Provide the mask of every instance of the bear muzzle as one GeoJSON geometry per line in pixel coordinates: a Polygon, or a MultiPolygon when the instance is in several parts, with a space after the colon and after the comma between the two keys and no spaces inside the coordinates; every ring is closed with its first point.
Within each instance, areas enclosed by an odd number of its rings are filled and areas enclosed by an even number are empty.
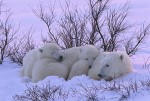
{"type": "Polygon", "coordinates": [[[93,66],[89,66],[89,70],[91,67],[93,66]]]}
{"type": "Polygon", "coordinates": [[[63,61],[63,57],[62,54],[59,58],[59,61],[62,62],[63,61]]]}
{"type": "Polygon", "coordinates": [[[97,75],[101,78],[102,78],[102,75],[100,74],[97,75]]]}

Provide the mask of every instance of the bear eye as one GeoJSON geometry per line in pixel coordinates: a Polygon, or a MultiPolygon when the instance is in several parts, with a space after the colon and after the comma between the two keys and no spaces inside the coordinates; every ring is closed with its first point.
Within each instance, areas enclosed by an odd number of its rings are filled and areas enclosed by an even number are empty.
{"type": "Polygon", "coordinates": [[[85,59],[88,60],[88,58],[85,59]]]}
{"type": "Polygon", "coordinates": [[[106,63],[106,67],[109,67],[108,63],[107,65],[106,63]]]}
{"type": "Polygon", "coordinates": [[[95,60],[97,58],[92,58],[95,60]]]}

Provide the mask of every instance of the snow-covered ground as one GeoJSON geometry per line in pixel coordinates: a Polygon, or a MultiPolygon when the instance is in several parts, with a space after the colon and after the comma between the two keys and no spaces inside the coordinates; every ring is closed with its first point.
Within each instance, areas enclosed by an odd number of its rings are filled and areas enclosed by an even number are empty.
{"type": "MultiPolygon", "coordinates": [[[[6,61],[1,65],[0,66],[0,101],[14,101],[13,97],[17,94],[18,95],[24,95],[24,91],[28,88],[26,87],[32,87],[36,85],[40,87],[42,87],[47,84],[58,86],[60,86],[63,90],[63,96],[59,97],[54,97],[56,101],[65,101],[63,100],[70,101],[117,101],[121,100],[128,101],[149,101],[150,99],[150,73],[147,68],[143,68],[142,64],[137,59],[137,61],[133,59],[134,63],[133,65],[134,67],[134,72],[123,77],[117,79],[110,82],[105,82],[104,80],[98,81],[92,80],[88,78],[88,77],[84,75],[76,77],[68,81],[65,81],[64,79],[54,76],[48,77],[42,81],[40,81],[37,83],[25,82],[26,78],[23,78],[19,77],[19,73],[20,69],[19,66],[8,61],[6,61]],[[142,81],[143,83],[139,82],[142,81]],[[92,99],[96,98],[95,99],[95,100],[92,99]]],[[[52,97],[49,101],[53,100],[52,97]]]]}

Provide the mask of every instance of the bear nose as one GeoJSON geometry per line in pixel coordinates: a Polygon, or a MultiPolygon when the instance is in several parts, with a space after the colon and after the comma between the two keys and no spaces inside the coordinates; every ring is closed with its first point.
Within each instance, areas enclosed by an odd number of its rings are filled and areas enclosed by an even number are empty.
{"type": "Polygon", "coordinates": [[[63,58],[62,54],[59,58],[60,62],[61,60],[62,62],[63,58]]]}
{"type": "Polygon", "coordinates": [[[100,74],[97,75],[100,77],[102,77],[102,75],[100,74]]]}
{"type": "Polygon", "coordinates": [[[89,66],[89,70],[91,67],[93,66],[89,66]]]}

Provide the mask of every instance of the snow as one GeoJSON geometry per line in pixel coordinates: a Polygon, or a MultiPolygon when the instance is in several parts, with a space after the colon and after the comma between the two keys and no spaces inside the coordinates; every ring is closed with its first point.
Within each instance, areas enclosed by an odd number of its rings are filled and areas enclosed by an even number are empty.
{"type": "MultiPolygon", "coordinates": [[[[50,76],[41,81],[37,83],[28,82],[31,80],[28,78],[24,77],[24,78],[19,76],[20,69],[18,65],[10,62],[11,61],[7,60],[1,65],[0,66],[0,101],[14,101],[13,97],[17,94],[18,95],[24,94],[24,92],[27,88],[27,86],[33,86],[37,85],[41,87],[45,84],[51,83],[50,84],[52,85],[61,86],[66,93],[69,92],[67,96],[66,101],[87,101],[87,98],[91,96],[91,95],[95,95],[97,100],[100,101],[117,101],[121,100],[126,101],[149,101],[150,97],[150,91],[149,93],[150,88],[150,84],[149,86],[141,86],[140,80],[145,81],[149,80],[150,76],[150,72],[147,68],[143,68],[141,62],[136,62],[135,59],[133,63],[134,71],[134,72],[117,79],[110,82],[107,82],[103,80],[99,81],[88,79],[90,78],[84,75],[83,75],[75,77],[68,81],[66,81],[62,78],[60,78],[56,76],[50,76]],[[135,80],[136,81],[138,85],[137,87],[137,91],[132,91],[136,89],[135,85],[132,90],[131,88],[130,94],[131,95],[126,98],[128,99],[121,99],[121,94],[126,94],[127,90],[125,89],[121,89],[121,90],[114,88],[113,84],[116,83],[116,87],[120,84],[123,84],[127,86],[125,87],[129,87],[129,85],[134,85],[135,80]]],[[[56,98],[55,101],[63,101],[62,98],[56,98]]]]}

